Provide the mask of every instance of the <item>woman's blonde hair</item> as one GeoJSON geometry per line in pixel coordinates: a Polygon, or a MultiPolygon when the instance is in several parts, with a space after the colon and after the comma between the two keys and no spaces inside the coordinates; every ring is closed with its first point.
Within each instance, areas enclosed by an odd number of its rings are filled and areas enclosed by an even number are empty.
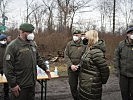
{"type": "Polygon", "coordinates": [[[99,40],[98,33],[96,30],[91,30],[89,31],[88,31],[85,33],[86,37],[88,40],[88,45],[89,47],[92,46],[99,40]]]}

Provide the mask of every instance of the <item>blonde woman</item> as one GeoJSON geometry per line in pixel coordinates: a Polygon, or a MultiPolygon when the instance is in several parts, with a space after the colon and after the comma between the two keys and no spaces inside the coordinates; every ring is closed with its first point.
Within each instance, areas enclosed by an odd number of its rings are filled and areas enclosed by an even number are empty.
{"type": "Polygon", "coordinates": [[[101,100],[102,92],[102,84],[106,84],[107,81],[109,76],[109,69],[106,62],[104,52],[105,54],[105,42],[103,40],[99,40],[98,33],[98,32],[94,30],[91,30],[85,33],[86,40],[87,39],[88,39],[88,43],[87,48],[84,54],[81,59],[81,66],[79,80],[79,100],[101,100]]]}

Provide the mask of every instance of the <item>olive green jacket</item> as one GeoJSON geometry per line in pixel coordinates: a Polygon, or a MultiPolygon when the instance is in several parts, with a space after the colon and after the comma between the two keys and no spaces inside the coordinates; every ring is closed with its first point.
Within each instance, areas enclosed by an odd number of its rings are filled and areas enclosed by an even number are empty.
{"type": "Polygon", "coordinates": [[[80,63],[81,59],[82,56],[85,50],[86,46],[84,45],[83,44],[81,40],[80,43],[77,43],[72,40],[73,41],[68,42],[68,43],[65,49],[64,56],[66,63],[69,69],[70,69],[71,65],[78,65],[80,63]]]}
{"type": "Polygon", "coordinates": [[[4,45],[0,45],[0,58],[1,56],[0,61],[0,72],[3,71],[3,59],[6,47],[6,45],[2,46],[4,45]]]}
{"type": "Polygon", "coordinates": [[[79,78],[79,96],[80,100],[101,100],[102,90],[102,84],[105,84],[107,82],[109,75],[109,69],[107,65],[104,53],[105,53],[105,42],[103,40],[99,40],[96,44],[92,45],[94,46],[90,48],[87,48],[85,53],[84,54],[81,59],[81,68],[79,78]]]}
{"type": "Polygon", "coordinates": [[[127,39],[126,39],[122,41],[121,41],[115,51],[114,62],[115,67],[117,70],[118,74],[119,74],[129,77],[133,77],[133,43],[129,43],[127,39]]]}
{"type": "Polygon", "coordinates": [[[34,42],[30,42],[28,43],[25,41],[24,41],[18,37],[14,40],[7,46],[4,58],[4,71],[8,82],[11,87],[16,87],[14,86],[18,85],[22,88],[31,87],[29,86],[34,86],[37,78],[36,65],[38,65],[45,70],[47,69],[45,65],[44,67],[44,63],[42,59],[38,53],[37,48],[36,50],[36,46],[34,42]]]}

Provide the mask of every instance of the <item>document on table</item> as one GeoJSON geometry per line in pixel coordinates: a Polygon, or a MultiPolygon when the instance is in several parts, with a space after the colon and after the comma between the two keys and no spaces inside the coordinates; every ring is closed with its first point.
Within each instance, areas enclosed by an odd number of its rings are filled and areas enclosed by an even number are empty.
{"type": "Polygon", "coordinates": [[[37,77],[43,76],[47,76],[47,75],[44,70],[37,65],[36,68],[37,66],[37,77]]]}

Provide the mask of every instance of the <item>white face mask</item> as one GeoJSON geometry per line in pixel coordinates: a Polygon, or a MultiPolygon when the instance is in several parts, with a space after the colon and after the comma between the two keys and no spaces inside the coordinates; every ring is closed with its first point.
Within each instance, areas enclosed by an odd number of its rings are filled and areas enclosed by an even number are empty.
{"type": "Polygon", "coordinates": [[[73,36],[73,40],[76,41],[80,40],[79,39],[79,37],[77,36],[73,36]]]}
{"type": "Polygon", "coordinates": [[[4,41],[0,41],[0,45],[1,44],[3,45],[7,43],[7,41],[2,40],[4,41]]]}
{"type": "Polygon", "coordinates": [[[33,33],[31,33],[27,35],[27,40],[31,41],[34,40],[34,36],[35,37],[33,33]]]}
{"type": "Polygon", "coordinates": [[[82,41],[85,37],[81,37],[82,41]]]}
{"type": "Polygon", "coordinates": [[[130,39],[132,39],[133,41],[133,35],[130,35],[130,39]]]}

